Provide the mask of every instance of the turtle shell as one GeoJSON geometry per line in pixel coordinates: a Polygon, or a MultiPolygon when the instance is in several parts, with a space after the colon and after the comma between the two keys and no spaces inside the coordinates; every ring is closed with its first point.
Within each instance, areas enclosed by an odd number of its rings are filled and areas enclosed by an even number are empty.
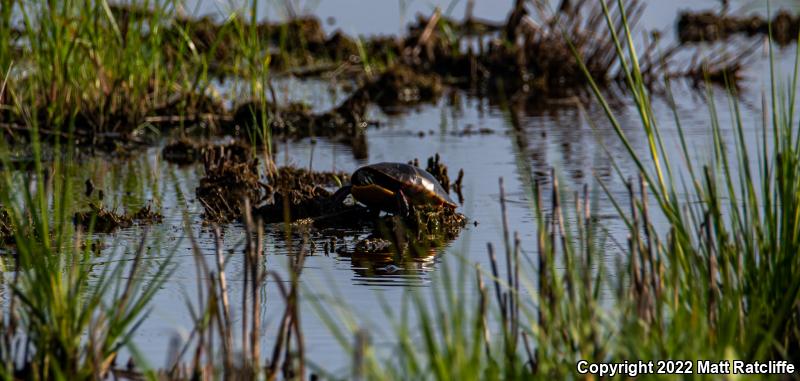
{"type": "Polygon", "coordinates": [[[449,196],[437,180],[429,172],[411,165],[400,163],[378,163],[362,167],[355,171],[351,177],[351,193],[355,199],[367,205],[389,211],[396,209],[397,205],[396,193],[402,189],[410,203],[417,204],[425,204],[455,208],[456,204],[449,196]]]}

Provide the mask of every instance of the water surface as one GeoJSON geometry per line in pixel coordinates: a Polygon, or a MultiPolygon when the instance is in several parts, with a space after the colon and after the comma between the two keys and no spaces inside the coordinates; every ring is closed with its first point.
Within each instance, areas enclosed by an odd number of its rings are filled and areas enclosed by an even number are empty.
{"type": "MultiPolygon", "coordinates": [[[[517,107],[506,108],[455,89],[434,104],[419,106],[398,115],[386,115],[376,108],[370,112],[382,125],[368,131],[369,158],[357,161],[348,147],[322,139],[278,143],[278,164],[325,170],[351,171],[367,163],[386,161],[404,162],[417,158],[423,161],[438,152],[453,174],[463,167],[465,203],[459,208],[471,221],[461,235],[445,248],[425,258],[395,262],[354,260],[321,251],[326,237],[315,235],[316,251],[306,258],[302,276],[302,323],[309,360],[333,371],[347,369],[350,359],[312,308],[311,299],[346,305],[359,324],[369,328],[375,344],[392,339],[390,320],[384,315],[381,304],[398,307],[404,293],[413,288],[428,295],[446,286],[440,275],[445,268],[454,270],[462,263],[478,263],[484,270],[489,268],[486,243],[503,244],[498,179],[504,179],[510,228],[520,235],[524,255],[535,255],[535,222],[530,206],[528,178],[540,179],[547,187],[554,168],[564,189],[578,191],[586,183],[599,193],[595,213],[608,233],[603,262],[613,268],[620,252],[617,242],[625,242],[624,225],[596,183],[604,181],[613,196],[625,201],[627,191],[610,163],[615,159],[625,176],[636,176],[636,171],[601,110],[594,103],[578,109],[561,101],[534,110],[517,107]],[[461,135],[467,128],[492,130],[490,134],[461,135]]],[[[138,331],[134,342],[155,367],[163,365],[168,357],[168,343],[174,335],[186,335],[192,324],[187,305],[196,302],[198,279],[190,237],[195,237],[205,260],[214,265],[215,238],[202,222],[202,209],[193,194],[203,170],[200,166],[178,167],[159,159],[160,147],[153,147],[131,159],[94,158],[81,165],[75,189],[88,177],[109,195],[107,205],[132,208],[154,201],[165,216],[164,223],[150,227],[149,244],[155,263],[163,263],[171,256],[175,271],[170,279],[155,297],[151,314],[138,331]]],[[[448,1],[321,1],[312,11],[323,20],[333,18],[328,31],[339,28],[351,35],[395,34],[418,12],[429,14],[434,5],[447,9],[448,1]]],[[[705,94],[683,80],[672,86],[692,152],[700,159],[708,158],[711,132],[705,94]]],[[[768,70],[764,52],[757,52],[748,68],[740,100],[748,133],[760,134],[762,92],[767,88],[768,70]]],[[[663,30],[668,41],[675,37],[673,28],[679,10],[718,7],[717,1],[650,1],[640,24],[646,28],[663,30]]],[[[280,96],[305,101],[322,110],[338,102],[347,94],[318,81],[277,80],[280,96]]],[[[224,252],[229,255],[228,278],[232,301],[241,301],[244,227],[236,223],[224,226],[224,252]]],[[[299,243],[284,241],[281,223],[265,227],[266,266],[285,274],[291,252],[297,252],[299,243]]],[[[108,244],[97,264],[129,259],[146,228],[134,227],[103,238],[108,244]]],[[[275,333],[283,306],[272,280],[263,288],[265,326],[263,341],[269,347],[275,333]]],[[[624,99],[614,109],[633,146],[643,156],[647,153],[636,110],[624,99]]],[[[680,157],[675,125],[667,99],[656,97],[654,107],[664,131],[667,148],[675,159],[680,157]]],[[[474,14],[488,20],[503,21],[512,1],[476,0],[474,14]]],[[[723,128],[729,130],[732,125],[725,92],[714,88],[723,128]]],[[[792,47],[776,50],[780,70],[788,75],[796,51],[792,47]]],[[[203,2],[198,13],[215,13],[218,5],[203,2]]],[[[460,18],[466,2],[456,2],[450,14],[460,18]]],[[[262,10],[271,18],[280,18],[281,10],[272,8],[262,10]]],[[[766,12],[752,3],[733,2],[748,9],[766,12]]],[[[791,3],[772,2],[774,8],[791,3]]],[[[231,84],[219,83],[223,90],[231,84]]]]}

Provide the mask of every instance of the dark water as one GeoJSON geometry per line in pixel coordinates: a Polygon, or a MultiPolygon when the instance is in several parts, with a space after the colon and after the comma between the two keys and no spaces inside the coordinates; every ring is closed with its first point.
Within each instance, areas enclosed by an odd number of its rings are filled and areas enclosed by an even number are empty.
{"type": "MultiPolygon", "coordinates": [[[[600,108],[589,104],[583,112],[560,101],[538,110],[506,109],[456,90],[433,105],[420,106],[400,115],[390,116],[371,110],[383,126],[368,131],[369,154],[367,160],[355,160],[347,147],[321,139],[278,144],[279,163],[322,170],[351,170],[370,162],[422,160],[438,152],[453,174],[463,167],[465,203],[459,208],[472,222],[450,246],[426,258],[396,263],[366,263],[335,255],[324,256],[321,243],[306,260],[302,278],[302,320],[308,358],[313,362],[333,371],[349,366],[348,357],[312,308],[310,300],[320,300],[343,307],[334,318],[369,328],[376,344],[392,338],[390,321],[382,311],[381,303],[396,307],[409,287],[429,294],[444,287],[440,275],[443,268],[456,269],[459,263],[477,263],[489,269],[486,243],[503,244],[498,179],[503,177],[508,201],[508,219],[511,230],[519,232],[524,254],[534,254],[536,232],[524,178],[547,179],[553,167],[565,189],[580,190],[584,183],[599,191],[597,181],[605,182],[614,196],[624,200],[626,192],[621,180],[615,175],[608,154],[615,159],[626,176],[637,174],[600,108]],[[470,127],[490,129],[492,134],[461,136],[458,132],[470,127]],[[598,141],[603,141],[609,152],[604,152],[598,141]]],[[[155,367],[163,365],[168,356],[167,344],[174,335],[186,335],[192,324],[186,303],[195,303],[198,281],[189,236],[195,236],[208,264],[214,264],[214,236],[200,224],[202,208],[194,199],[194,190],[203,170],[198,167],[179,167],[160,161],[158,146],[131,160],[92,159],[83,165],[77,187],[89,176],[99,188],[118,191],[108,197],[107,204],[132,207],[153,200],[166,216],[163,224],[150,227],[149,241],[156,257],[165,258],[171,255],[176,268],[170,280],[155,297],[151,315],[136,334],[135,343],[155,367]]],[[[446,9],[449,2],[340,0],[314,2],[313,12],[323,20],[332,16],[336,23],[327,29],[339,28],[351,35],[396,34],[416,12],[429,13],[434,5],[446,9]]],[[[674,86],[678,110],[693,150],[701,161],[710,155],[710,119],[704,96],[688,83],[677,81],[674,86]]],[[[768,89],[767,60],[760,50],[747,70],[741,100],[745,121],[754,137],[760,130],[762,92],[768,89]]],[[[640,26],[664,30],[667,39],[674,37],[673,25],[679,9],[717,7],[718,1],[649,1],[640,26]]],[[[288,99],[301,99],[322,109],[336,103],[345,94],[322,82],[292,80],[278,81],[278,92],[288,99]]],[[[241,301],[243,227],[236,223],[224,227],[225,252],[233,251],[227,268],[232,301],[241,301]]],[[[619,254],[614,239],[624,242],[624,227],[610,203],[601,195],[595,212],[612,238],[607,240],[604,261],[612,266],[619,254]]],[[[127,229],[105,238],[108,247],[97,263],[127,259],[141,239],[143,228],[127,229]]],[[[281,237],[281,226],[268,226],[265,241],[267,267],[284,273],[289,259],[287,244],[281,237]]],[[[634,147],[644,156],[647,150],[635,109],[626,101],[621,101],[615,112],[634,147]]],[[[270,344],[283,308],[275,286],[269,282],[261,294],[266,302],[264,344],[270,344]]],[[[673,158],[680,158],[672,113],[664,99],[656,98],[654,106],[673,158]]],[[[477,0],[474,15],[498,22],[504,18],[513,1],[477,0]]],[[[714,89],[724,130],[731,126],[725,91],[714,89]]],[[[789,47],[776,52],[781,70],[788,76],[795,50],[789,47]]],[[[464,1],[455,4],[451,15],[459,18],[464,12],[464,1]]],[[[215,12],[218,6],[211,2],[202,4],[200,13],[215,12]]],[[[265,11],[276,19],[282,11],[272,4],[265,11]]],[[[763,12],[763,6],[733,2],[737,5],[763,12]]],[[[235,84],[223,83],[221,90],[235,89],[235,84]]],[[[789,4],[772,3],[773,7],[789,4]]]]}

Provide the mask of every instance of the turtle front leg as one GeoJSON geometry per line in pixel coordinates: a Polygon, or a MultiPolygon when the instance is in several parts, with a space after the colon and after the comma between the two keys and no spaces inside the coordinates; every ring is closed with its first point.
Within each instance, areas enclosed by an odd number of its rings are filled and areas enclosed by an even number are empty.
{"type": "Polygon", "coordinates": [[[407,197],[404,192],[403,189],[399,189],[395,194],[397,201],[397,208],[399,215],[405,218],[409,217],[411,213],[411,207],[407,197]]]}
{"type": "Polygon", "coordinates": [[[332,207],[341,207],[343,203],[346,198],[351,192],[352,185],[346,185],[337,190],[330,198],[332,207]]]}

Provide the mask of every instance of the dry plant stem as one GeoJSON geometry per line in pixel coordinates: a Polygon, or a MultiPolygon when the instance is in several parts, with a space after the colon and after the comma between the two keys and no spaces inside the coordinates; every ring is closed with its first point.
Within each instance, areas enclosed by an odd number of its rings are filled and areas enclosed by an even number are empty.
{"type": "Polygon", "coordinates": [[[528,364],[531,369],[531,373],[536,374],[537,370],[536,351],[531,349],[531,346],[529,342],[528,336],[523,330],[521,333],[522,339],[528,360],[527,366],[528,364]]]}
{"type": "Polygon", "coordinates": [[[521,240],[518,233],[515,231],[514,238],[514,276],[513,291],[515,300],[513,314],[513,324],[512,329],[514,340],[512,347],[516,350],[518,343],[518,333],[520,329],[520,263],[519,261],[521,249],[521,240]]]}
{"type": "Polygon", "coordinates": [[[656,245],[654,242],[655,238],[653,235],[650,220],[650,216],[647,195],[647,185],[643,177],[640,173],[639,177],[641,204],[642,202],[642,215],[647,243],[647,258],[649,266],[650,282],[653,294],[656,300],[660,300],[660,293],[658,285],[659,280],[657,275],[658,271],[656,267],[656,253],[655,255],[656,245]]]}
{"type": "Polygon", "coordinates": [[[260,272],[260,253],[257,252],[259,244],[254,243],[253,235],[258,228],[254,223],[252,216],[249,200],[244,197],[244,207],[243,214],[245,218],[246,242],[246,250],[245,254],[247,267],[244,272],[249,272],[250,283],[252,324],[249,337],[250,343],[250,359],[252,362],[251,367],[254,371],[259,368],[260,348],[259,338],[260,336],[260,299],[258,293],[260,286],[260,281],[262,278],[260,272]]]}
{"type": "MultiPolygon", "coordinates": [[[[248,302],[247,304],[248,297],[247,286],[249,283],[250,273],[248,269],[251,266],[249,253],[245,252],[244,259],[243,283],[242,300],[241,302],[242,306],[242,338],[241,336],[242,353],[248,353],[249,344],[248,335],[249,330],[248,323],[248,302]]],[[[247,242],[247,246],[251,243],[248,235],[247,242]]],[[[243,364],[244,368],[248,366],[248,364],[243,364]]]]}
{"type": "MultiPolygon", "coordinates": [[[[271,360],[267,367],[267,371],[266,380],[273,380],[277,378],[277,374],[279,361],[289,328],[291,316],[288,308],[284,310],[278,332],[278,336],[274,345],[273,348],[271,360]]],[[[288,302],[290,292],[285,289],[281,276],[274,272],[270,271],[266,274],[273,277],[278,285],[279,290],[284,300],[288,302]]]]}
{"type": "Polygon", "coordinates": [[[290,328],[291,320],[290,322],[291,317],[288,310],[285,310],[279,326],[278,335],[272,353],[272,358],[267,368],[266,380],[274,380],[277,378],[280,360],[281,355],[286,342],[286,337],[290,328]]]}
{"type": "Polygon", "coordinates": [[[219,292],[221,296],[224,325],[224,335],[223,342],[226,355],[224,367],[227,373],[232,370],[233,360],[233,342],[230,309],[228,291],[225,273],[225,263],[222,248],[222,238],[219,226],[214,226],[214,231],[215,237],[217,266],[219,286],[219,292]]]}
{"type": "Polygon", "coordinates": [[[428,43],[435,28],[441,16],[441,10],[437,7],[429,19],[423,31],[412,50],[411,48],[409,59],[413,60],[418,59],[419,55],[424,47],[428,55],[429,60],[431,57],[429,45],[428,43]]]}
{"type": "Polygon", "coordinates": [[[506,301],[504,295],[501,290],[500,280],[498,272],[498,267],[492,243],[487,243],[487,250],[489,255],[495,291],[497,301],[500,308],[502,323],[506,324],[507,320],[506,311],[507,313],[506,305],[506,301]]]}
{"type": "Polygon", "coordinates": [[[630,207],[632,226],[631,231],[628,238],[629,242],[629,247],[631,255],[632,281],[631,287],[633,292],[636,293],[640,290],[640,277],[639,268],[638,247],[638,214],[635,205],[635,197],[630,180],[629,178],[625,183],[625,184],[630,202],[630,207]]]}
{"type": "Polygon", "coordinates": [[[293,280],[290,281],[291,286],[289,290],[285,289],[281,275],[271,271],[264,274],[265,276],[272,276],[276,281],[286,304],[279,328],[277,339],[273,348],[271,360],[267,367],[266,380],[273,380],[277,378],[279,369],[283,369],[285,379],[305,375],[304,338],[300,325],[299,308],[299,278],[304,258],[304,250],[301,251],[291,269],[293,280]],[[296,375],[291,363],[293,359],[290,352],[292,336],[294,337],[298,361],[296,375]],[[284,362],[282,368],[280,364],[281,355],[282,353],[284,362]]]}
{"type": "Polygon", "coordinates": [[[365,368],[365,363],[364,359],[369,343],[369,339],[368,332],[362,328],[355,332],[354,345],[353,379],[353,381],[359,381],[364,380],[365,368]]]}
{"type": "MultiPolygon", "coordinates": [[[[704,222],[701,226],[705,234],[705,242],[707,246],[708,270],[708,279],[709,285],[708,296],[708,314],[707,318],[710,326],[715,327],[716,323],[717,297],[718,288],[717,281],[718,266],[716,254],[713,243],[712,233],[711,231],[710,212],[707,212],[704,219],[704,222]]],[[[709,332],[713,334],[713,329],[709,332]]],[[[714,340],[714,337],[709,338],[714,340]]]]}
{"type": "MultiPolygon", "coordinates": [[[[543,332],[546,332],[547,320],[546,312],[543,307],[545,301],[550,302],[549,282],[547,280],[547,271],[546,273],[547,261],[546,232],[543,229],[538,229],[537,236],[538,268],[538,281],[539,299],[537,306],[539,325],[543,332]]],[[[540,181],[535,180],[537,202],[536,200],[537,210],[541,210],[542,200],[542,193],[540,181]]],[[[541,220],[543,217],[540,212],[539,217],[541,220]]]]}
{"type": "MultiPolygon", "coordinates": [[[[512,291],[514,287],[514,274],[510,241],[509,240],[509,231],[504,187],[502,178],[499,178],[499,184],[501,213],[503,233],[505,253],[506,253],[507,274],[507,285],[512,291]]],[[[510,295],[506,293],[506,301],[505,306],[507,309],[505,316],[509,318],[509,320],[513,320],[516,299],[516,295],[510,295]]],[[[509,329],[513,327],[505,327],[509,329]]]]}
{"type": "MultiPolygon", "coordinates": [[[[291,308],[293,316],[292,324],[294,328],[296,342],[298,362],[298,375],[301,379],[305,374],[305,361],[304,344],[305,340],[301,327],[301,322],[299,314],[299,280],[304,264],[306,253],[306,246],[304,243],[303,248],[297,258],[297,261],[292,276],[291,308]]],[[[308,237],[306,234],[304,241],[308,241],[308,237]]]]}
{"type": "MultiPolygon", "coordinates": [[[[553,200],[553,216],[554,226],[558,232],[560,242],[563,251],[566,269],[564,276],[567,286],[568,295],[573,300],[575,299],[575,295],[572,277],[573,276],[572,267],[573,266],[570,251],[570,245],[568,245],[564,220],[560,193],[558,179],[555,172],[555,169],[551,169],[551,177],[553,185],[553,200]]],[[[556,251],[554,247],[553,252],[555,256],[556,251]]]]}
{"type": "Polygon", "coordinates": [[[481,329],[482,331],[485,350],[487,357],[491,359],[492,358],[491,354],[490,335],[488,324],[487,309],[488,311],[488,297],[486,288],[481,273],[480,265],[476,265],[476,274],[480,296],[480,301],[479,308],[481,329]]]}

